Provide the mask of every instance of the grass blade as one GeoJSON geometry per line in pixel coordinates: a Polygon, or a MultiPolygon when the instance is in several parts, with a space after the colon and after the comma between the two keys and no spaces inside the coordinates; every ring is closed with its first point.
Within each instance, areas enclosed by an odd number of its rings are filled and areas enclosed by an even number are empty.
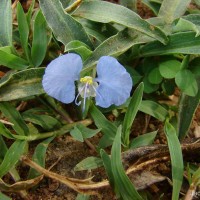
{"type": "Polygon", "coordinates": [[[181,148],[177,135],[176,131],[172,125],[168,122],[166,121],[164,126],[164,130],[167,138],[169,150],[170,152],[171,161],[172,171],[172,177],[173,187],[172,200],[178,200],[182,183],[183,177],[183,171],[184,167],[183,162],[183,158],[181,148]]]}
{"type": "Polygon", "coordinates": [[[27,142],[26,141],[16,140],[11,146],[6,153],[6,154],[3,161],[0,166],[0,177],[4,176],[7,173],[16,165],[20,158],[23,154],[25,150],[25,148],[27,144],[27,142]]]}
{"type": "Polygon", "coordinates": [[[0,31],[0,46],[12,46],[12,15],[11,4],[11,0],[1,0],[0,13],[0,17],[2,24],[1,22],[0,31]]]}
{"type": "Polygon", "coordinates": [[[143,83],[139,83],[141,84],[136,88],[135,92],[134,92],[126,112],[123,123],[123,129],[122,127],[123,132],[122,139],[125,145],[126,146],[128,147],[129,146],[129,142],[130,130],[131,128],[136,115],[139,109],[140,104],[142,100],[144,85],[143,83]]]}
{"type": "Polygon", "coordinates": [[[122,127],[120,126],[117,131],[116,136],[114,140],[111,152],[111,166],[113,173],[115,186],[121,197],[125,200],[142,200],[142,198],[137,191],[133,185],[133,184],[125,173],[125,171],[124,171],[121,159],[121,135],[122,127]]]}

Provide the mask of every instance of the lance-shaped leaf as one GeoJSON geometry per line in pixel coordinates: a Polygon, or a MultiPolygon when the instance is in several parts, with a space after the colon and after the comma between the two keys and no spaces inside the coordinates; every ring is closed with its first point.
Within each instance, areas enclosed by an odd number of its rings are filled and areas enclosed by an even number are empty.
{"type": "Polygon", "coordinates": [[[44,93],[41,82],[42,76],[44,73],[44,68],[31,68],[22,71],[10,74],[6,75],[8,76],[2,78],[0,82],[0,101],[8,101],[22,98],[27,97],[34,95],[38,95],[44,93]]]}
{"type": "Polygon", "coordinates": [[[1,47],[0,50],[0,65],[6,66],[7,67],[11,69],[20,70],[27,68],[29,65],[27,61],[15,55],[8,51],[6,50],[10,49],[11,51],[11,48],[9,47],[1,47]]]}
{"type": "Polygon", "coordinates": [[[29,131],[28,127],[27,126],[19,112],[19,110],[18,112],[14,106],[13,106],[8,102],[1,102],[0,105],[0,109],[2,113],[3,113],[5,117],[9,119],[10,122],[14,124],[13,129],[18,133],[16,134],[23,135],[28,135],[29,131]]]}
{"type": "Polygon", "coordinates": [[[15,166],[24,152],[25,150],[25,148],[27,144],[27,142],[25,141],[16,140],[11,146],[8,150],[5,156],[3,161],[0,166],[0,177],[4,176],[7,172],[15,166]]]}
{"type": "Polygon", "coordinates": [[[130,180],[125,173],[122,163],[121,156],[121,125],[117,130],[117,131],[113,144],[111,152],[111,166],[113,174],[114,179],[114,183],[117,191],[119,192],[122,199],[130,200],[134,199],[137,200],[142,200],[142,198],[139,194],[130,180]]]}
{"type": "Polygon", "coordinates": [[[11,4],[11,0],[1,0],[0,13],[1,24],[0,27],[0,46],[12,46],[12,15],[11,4]]]}
{"type": "Polygon", "coordinates": [[[73,15],[88,19],[94,21],[104,23],[108,23],[112,22],[123,25],[127,27],[132,28],[141,32],[147,35],[156,39],[165,44],[167,43],[167,38],[165,34],[158,28],[157,27],[150,24],[134,12],[127,8],[119,5],[110,3],[105,1],[86,1],[81,4],[73,14],[73,15]]]}
{"type": "Polygon", "coordinates": [[[179,199],[179,196],[183,178],[183,168],[184,170],[183,162],[183,158],[180,144],[177,136],[176,131],[172,125],[168,122],[166,120],[164,127],[164,131],[166,135],[169,149],[170,153],[171,162],[172,170],[173,191],[172,196],[172,200],[176,200],[179,199]]]}
{"type": "Polygon", "coordinates": [[[102,43],[94,50],[92,54],[84,63],[84,68],[82,71],[83,75],[85,73],[92,68],[99,59],[100,57],[105,55],[108,56],[108,55],[113,56],[119,56],[133,46],[137,44],[140,44],[152,41],[152,38],[144,36],[144,35],[138,33],[138,32],[128,29],[124,29],[126,30],[121,31],[117,34],[113,36],[110,37],[102,43]]]}
{"type": "MultiPolygon", "coordinates": [[[[55,137],[50,137],[48,138],[42,142],[38,144],[35,150],[32,160],[38,164],[43,167],[45,167],[45,162],[46,152],[49,144],[54,138],[55,137]]],[[[31,179],[36,177],[40,175],[41,174],[34,169],[32,167],[29,172],[28,178],[31,179]]]]}
{"type": "Polygon", "coordinates": [[[70,42],[74,40],[78,40],[88,45],[88,46],[92,46],[91,41],[90,41],[88,36],[81,24],[77,21],[71,16],[65,12],[60,1],[58,0],[39,0],[40,4],[40,7],[46,19],[48,24],[52,30],[58,40],[62,42],[62,43],[66,45],[70,42]]]}
{"type": "Polygon", "coordinates": [[[140,56],[144,57],[145,56],[149,56],[171,54],[181,53],[184,54],[200,54],[200,36],[196,37],[195,38],[196,33],[192,32],[183,32],[179,33],[173,34],[169,36],[169,41],[167,45],[163,45],[157,41],[154,41],[147,44],[143,47],[142,47],[140,52],[140,56]]]}
{"type": "Polygon", "coordinates": [[[30,52],[28,44],[29,30],[29,24],[28,24],[26,16],[23,10],[22,6],[18,1],[17,8],[17,14],[18,26],[20,38],[21,44],[24,51],[27,59],[28,59],[29,62],[31,62],[30,59],[30,52]]]}
{"type": "Polygon", "coordinates": [[[195,112],[199,104],[200,100],[200,77],[197,78],[198,88],[198,92],[196,96],[194,97],[189,96],[185,94],[182,94],[181,97],[179,105],[178,120],[178,135],[180,139],[184,139],[184,138],[187,134],[191,123],[195,112]]]}
{"type": "Polygon", "coordinates": [[[192,0],[164,0],[161,5],[160,11],[159,11],[158,15],[159,17],[163,17],[166,22],[169,23],[173,22],[173,20],[182,16],[185,12],[187,8],[187,7],[191,1],[192,0]]]}
{"type": "Polygon", "coordinates": [[[47,26],[46,21],[41,11],[39,11],[36,16],[34,22],[33,40],[32,42],[31,55],[32,61],[35,67],[39,66],[42,62],[45,56],[47,48],[47,26]]]}

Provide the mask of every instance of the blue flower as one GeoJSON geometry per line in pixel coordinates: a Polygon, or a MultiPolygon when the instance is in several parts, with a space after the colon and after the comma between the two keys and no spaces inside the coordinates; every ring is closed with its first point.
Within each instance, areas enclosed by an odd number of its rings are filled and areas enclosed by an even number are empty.
{"type": "Polygon", "coordinates": [[[96,69],[97,73],[97,77],[86,76],[80,78],[80,73],[83,66],[81,57],[79,55],[72,53],[68,53],[57,58],[52,61],[47,67],[44,74],[42,82],[43,87],[46,93],[56,99],[64,103],[70,103],[75,100],[76,105],[80,105],[81,102],[77,102],[78,97],[81,96],[83,99],[83,109],[85,106],[86,98],[94,97],[96,101],[96,105],[106,108],[113,104],[118,106],[124,103],[130,95],[130,92],[132,88],[132,80],[129,74],[126,70],[115,58],[108,56],[104,56],[100,58],[97,64],[96,69]],[[78,83],[78,96],[75,95],[75,81],[79,82],[78,83]]]}

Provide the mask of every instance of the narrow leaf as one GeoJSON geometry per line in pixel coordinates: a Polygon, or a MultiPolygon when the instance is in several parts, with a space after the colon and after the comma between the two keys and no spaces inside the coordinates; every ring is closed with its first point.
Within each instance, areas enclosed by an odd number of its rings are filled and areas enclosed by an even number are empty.
{"type": "Polygon", "coordinates": [[[13,129],[20,135],[27,135],[29,134],[29,130],[26,124],[20,114],[16,109],[16,108],[12,106],[9,102],[3,102],[1,103],[0,104],[0,109],[4,115],[4,116],[10,120],[10,122],[14,124],[13,129]]]}
{"type": "Polygon", "coordinates": [[[163,107],[159,104],[153,101],[147,100],[145,100],[141,102],[139,110],[156,118],[161,121],[164,121],[166,118],[168,114],[168,111],[163,107]]]}
{"type": "Polygon", "coordinates": [[[16,140],[11,146],[8,150],[5,156],[3,161],[0,166],[0,177],[4,176],[5,174],[9,172],[9,170],[13,168],[16,165],[20,158],[23,154],[25,150],[25,148],[27,144],[27,142],[25,141],[16,140]]]}
{"type": "Polygon", "coordinates": [[[178,53],[187,54],[200,54],[200,36],[196,37],[195,38],[196,33],[194,32],[183,32],[179,33],[173,34],[169,36],[169,41],[167,45],[163,45],[156,41],[148,43],[150,44],[143,45],[145,46],[141,48],[140,56],[150,56],[170,54],[176,54],[174,53],[180,54],[178,53]]]}
{"type": "Polygon", "coordinates": [[[0,160],[4,160],[3,159],[8,149],[4,141],[2,136],[0,134],[0,144],[1,148],[0,155],[0,160]]]}
{"type": "Polygon", "coordinates": [[[82,25],[71,16],[65,12],[60,1],[58,0],[39,0],[40,4],[40,7],[46,19],[48,24],[52,30],[58,40],[62,42],[65,45],[74,40],[78,40],[88,45],[88,46],[92,46],[91,42],[82,25]]]}
{"type": "MultiPolygon", "coordinates": [[[[45,161],[46,155],[46,151],[50,142],[55,138],[53,137],[51,137],[38,144],[34,152],[32,159],[35,163],[39,164],[41,167],[45,168],[45,161]]],[[[31,168],[29,172],[28,178],[31,179],[36,177],[42,174],[39,173],[39,172],[32,168],[31,168]]]]}
{"type": "Polygon", "coordinates": [[[84,63],[84,68],[81,73],[85,73],[92,68],[99,59],[100,57],[105,55],[108,56],[108,55],[113,56],[119,56],[133,46],[137,44],[140,44],[152,41],[152,39],[148,37],[144,37],[143,35],[139,35],[137,32],[131,31],[130,29],[126,29],[124,30],[113,36],[112,36],[99,45],[93,52],[93,53],[84,63]]]}
{"type": "Polygon", "coordinates": [[[42,78],[42,76],[44,73],[44,68],[32,68],[17,72],[16,72],[9,74],[0,80],[0,101],[7,101],[19,99],[30,96],[35,95],[43,94],[44,92],[41,82],[42,78]]]}
{"type": "Polygon", "coordinates": [[[180,100],[178,114],[178,135],[181,140],[184,139],[187,134],[193,118],[195,112],[198,107],[200,100],[200,77],[197,78],[198,88],[198,92],[196,96],[194,97],[189,96],[185,94],[182,94],[180,100]]]}
{"type": "Polygon", "coordinates": [[[0,13],[1,24],[0,27],[0,46],[12,46],[12,13],[11,4],[11,0],[1,0],[0,13]]]}
{"type": "Polygon", "coordinates": [[[37,67],[41,64],[45,56],[47,48],[47,26],[46,21],[41,11],[39,11],[36,16],[34,21],[33,36],[32,46],[31,51],[31,55],[32,61],[34,66],[37,67]]]}
{"type": "Polygon", "coordinates": [[[147,133],[139,136],[133,139],[130,145],[131,150],[133,148],[137,148],[142,146],[146,146],[152,144],[157,134],[157,131],[152,131],[154,132],[147,133]]]}
{"type": "Polygon", "coordinates": [[[150,24],[134,12],[127,8],[120,5],[104,1],[84,1],[76,10],[73,14],[73,15],[84,18],[94,21],[104,23],[108,23],[112,22],[120,24],[127,27],[132,28],[145,34],[156,39],[165,44],[167,43],[167,38],[165,34],[159,29],[157,27],[150,24]]]}
{"type": "Polygon", "coordinates": [[[134,199],[137,200],[142,200],[142,198],[137,191],[128,177],[125,173],[125,171],[124,171],[121,159],[121,126],[120,126],[117,131],[113,144],[111,152],[111,165],[113,173],[115,186],[118,191],[122,197],[123,199],[130,200],[134,199]]]}
{"type": "Polygon", "coordinates": [[[95,105],[92,105],[90,111],[90,113],[94,121],[96,126],[104,133],[104,135],[99,144],[99,147],[103,148],[104,147],[108,146],[113,143],[112,142],[115,136],[117,129],[117,127],[115,125],[105,118],[105,116],[99,111],[95,105]],[[105,137],[105,141],[104,139],[105,137]],[[103,142],[102,140],[103,138],[103,142]]]}
{"type": "Polygon", "coordinates": [[[17,8],[17,16],[18,26],[20,37],[21,44],[26,56],[27,59],[30,63],[30,54],[28,44],[29,30],[29,26],[27,22],[26,16],[20,3],[18,1],[17,8]]]}
{"type": "Polygon", "coordinates": [[[184,14],[186,10],[188,5],[190,4],[191,0],[163,0],[160,10],[158,14],[159,17],[163,17],[164,19],[168,24],[173,22],[173,20],[180,17],[184,14]]]}
{"type": "MultiPolygon", "coordinates": [[[[115,182],[112,169],[110,156],[105,152],[106,151],[102,149],[101,148],[100,153],[103,163],[105,169],[109,180],[109,182],[112,188],[115,190],[115,182]]],[[[118,191],[116,191],[116,192],[118,196],[118,191]]]]}
{"type": "Polygon", "coordinates": [[[1,192],[0,193],[0,199],[5,200],[13,200],[11,198],[1,192]]]}
{"type": "Polygon", "coordinates": [[[172,196],[172,200],[176,200],[179,199],[179,196],[183,178],[183,171],[184,167],[183,164],[183,160],[181,148],[177,135],[176,131],[172,125],[168,122],[165,122],[164,129],[167,139],[169,149],[170,153],[172,170],[173,191],[172,196]]]}
{"type": "Polygon", "coordinates": [[[140,84],[136,89],[133,94],[131,98],[131,100],[127,109],[127,111],[124,118],[123,125],[123,133],[122,137],[123,141],[127,147],[129,145],[129,141],[130,131],[131,128],[136,115],[139,109],[140,104],[142,100],[144,85],[145,84],[141,83],[140,84]]]}
{"type": "Polygon", "coordinates": [[[6,66],[7,67],[11,69],[20,70],[22,70],[28,67],[29,65],[27,61],[11,53],[9,53],[5,51],[1,48],[0,49],[0,65],[6,66]]]}
{"type": "Polygon", "coordinates": [[[80,162],[74,167],[74,171],[90,170],[95,169],[102,166],[103,164],[102,159],[97,157],[88,157],[84,159],[80,162]]]}

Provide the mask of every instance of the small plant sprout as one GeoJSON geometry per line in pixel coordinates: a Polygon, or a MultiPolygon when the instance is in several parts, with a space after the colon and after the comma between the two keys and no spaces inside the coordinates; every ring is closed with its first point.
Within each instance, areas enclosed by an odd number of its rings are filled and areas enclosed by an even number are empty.
{"type": "Polygon", "coordinates": [[[46,93],[56,99],[66,104],[70,103],[75,100],[76,105],[80,105],[82,101],[78,102],[78,97],[82,97],[83,101],[83,111],[85,108],[86,98],[94,97],[97,105],[101,107],[106,108],[113,104],[118,106],[124,103],[130,95],[132,87],[132,80],[129,74],[123,66],[114,58],[110,56],[102,56],[99,60],[96,67],[97,77],[88,76],[80,77],[80,73],[82,69],[83,65],[81,57],[78,55],[73,53],[70,53],[60,56],[52,61],[47,67],[44,74],[42,82],[43,87],[46,93]],[[78,95],[75,94],[75,80],[78,84],[78,95]]]}

